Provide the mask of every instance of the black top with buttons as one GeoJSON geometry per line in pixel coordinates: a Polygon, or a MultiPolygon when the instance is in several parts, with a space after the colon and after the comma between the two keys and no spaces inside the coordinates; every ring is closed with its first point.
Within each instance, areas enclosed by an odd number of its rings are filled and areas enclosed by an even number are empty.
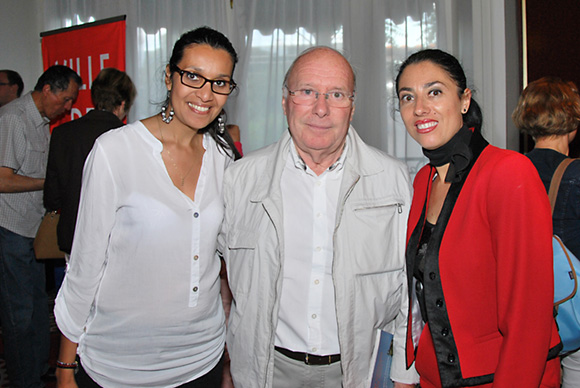
{"type": "Polygon", "coordinates": [[[470,386],[489,383],[493,381],[493,375],[480,376],[469,378],[463,377],[456,343],[454,337],[445,301],[439,269],[439,251],[445,230],[455,204],[465,181],[478,157],[488,144],[479,132],[474,132],[469,145],[472,153],[468,165],[459,171],[460,178],[452,183],[450,187],[439,216],[436,225],[429,224],[426,220],[427,200],[421,216],[409,239],[406,253],[407,259],[407,272],[414,275],[408,277],[409,291],[409,297],[411,301],[416,295],[421,307],[423,318],[427,322],[432,338],[443,387],[470,386]],[[412,283],[415,277],[421,285],[413,290],[412,283]],[[420,292],[416,293],[418,287],[420,292]]]}

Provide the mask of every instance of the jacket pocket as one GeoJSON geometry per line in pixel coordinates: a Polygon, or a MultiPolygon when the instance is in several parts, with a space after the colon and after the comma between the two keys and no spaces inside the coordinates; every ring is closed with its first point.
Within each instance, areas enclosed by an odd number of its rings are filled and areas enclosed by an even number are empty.
{"type": "Polygon", "coordinates": [[[370,274],[379,274],[391,271],[401,270],[405,266],[404,255],[406,220],[406,214],[403,207],[403,201],[399,201],[391,199],[370,201],[361,201],[351,204],[351,212],[345,212],[344,217],[338,231],[338,238],[349,241],[339,241],[339,249],[348,252],[349,257],[344,259],[352,262],[354,272],[359,275],[370,274]]]}
{"type": "Polygon", "coordinates": [[[385,329],[388,324],[395,318],[399,311],[401,304],[402,293],[404,277],[402,271],[388,271],[388,272],[359,275],[355,277],[354,289],[355,295],[355,315],[369,317],[371,321],[375,323],[375,328],[385,329]]]}
{"type": "Polygon", "coordinates": [[[231,237],[228,244],[228,248],[231,252],[231,250],[249,249],[254,249],[256,245],[257,241],[258,235],[255,231],[248,229],[234,229],[231,233],[231,237]]]}

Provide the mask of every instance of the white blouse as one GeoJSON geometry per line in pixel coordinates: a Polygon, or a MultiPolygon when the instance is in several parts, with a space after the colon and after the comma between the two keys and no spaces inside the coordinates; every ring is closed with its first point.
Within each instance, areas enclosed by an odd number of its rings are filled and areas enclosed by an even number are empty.
{"type": "Polygon", "coordinates": [[[55,315],[59,329],[70,340],[79,344],[78,351],[86,371],[99,385],[110,387],[174,387],[204,375],[218,363],[224,349],[225,321],[220,296],[220,261],[216,255],[216,239],[223,215],[222,188],[223,172],[231,160],[209,135],[205,134],[203,142],[205,151],[194,202],[173,185],[161,156],[162,145],[139,121],[106,133],[98,139],[85,164],[78,220],[69,264],[65,278],[56,300],[55,315]]]}

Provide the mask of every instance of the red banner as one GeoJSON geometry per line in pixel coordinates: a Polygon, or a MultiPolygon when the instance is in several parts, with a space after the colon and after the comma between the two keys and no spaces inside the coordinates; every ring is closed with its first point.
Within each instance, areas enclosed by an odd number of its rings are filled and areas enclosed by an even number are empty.
{"type": "Polygon", "coordinates": [[[53,65],[58,64],[68,66],[77,72],[83,79],[83,84],[79,91],[78,98],[70,113],[52,125],[53,127],[82,116],[93,108],[90,93],[91,84],[94,79],[103,68],[112,67],[125,71],[125,16],[113,18],[63,29],[41,33],[43,62],[44,70],[53,65]]]}

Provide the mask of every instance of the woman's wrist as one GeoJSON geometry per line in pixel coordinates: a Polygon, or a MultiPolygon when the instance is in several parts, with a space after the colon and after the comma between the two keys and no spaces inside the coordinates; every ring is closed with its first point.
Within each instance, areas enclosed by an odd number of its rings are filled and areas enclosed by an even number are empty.
{"type": "Polygon", "coordinates": [[[78,367],[78,361],[69,362],[65,362],[58,360],[56,362],[56,367],[62,369],[77,369],[78,367]]]}

